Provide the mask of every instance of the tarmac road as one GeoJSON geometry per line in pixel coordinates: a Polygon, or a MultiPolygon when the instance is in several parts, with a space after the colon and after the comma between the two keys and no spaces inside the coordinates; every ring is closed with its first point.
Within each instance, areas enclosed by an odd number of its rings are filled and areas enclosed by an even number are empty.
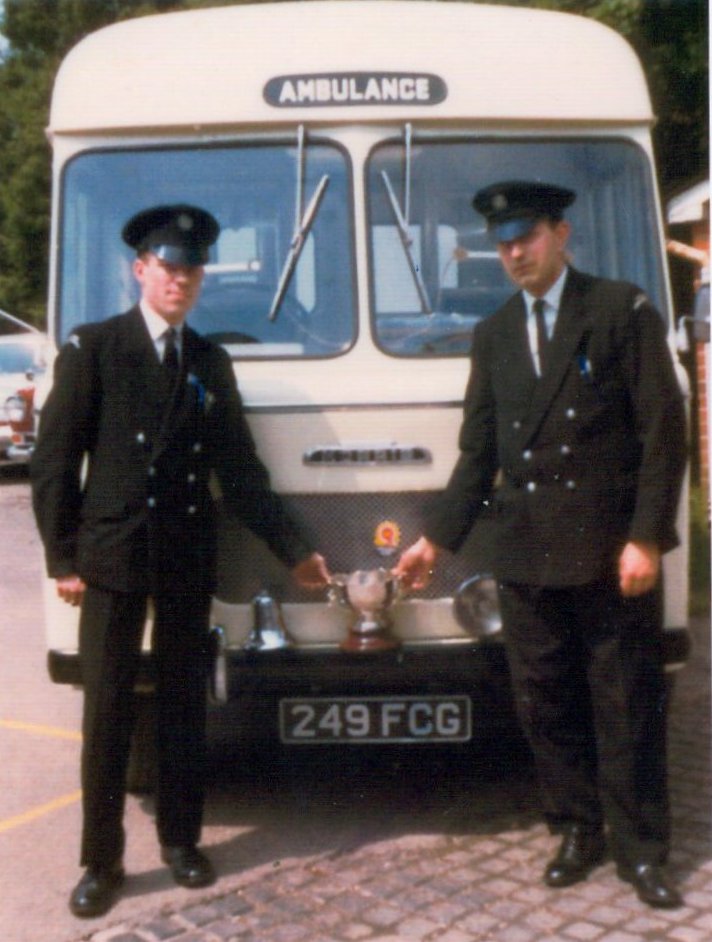
{"type": "Polygon", "coordinates": [[[434,942],[701,942],[712,937],[712,882],[709,657],[709,618],[694,620],[694,659],[679,677],[670,723],[671,793],[675,812],[672,865],[686,895],[687,907],[669,913],[644,908],[607,862],[582,885],[556,892],[541,885],[541,871],[555,844],[542,824],[529,764],[521,754],[506,751],[475,762],[451,752],[320,752],[269,756],[256,767],[228,754],[214,757],[203,841],[221,876],[215,887],[192,892],[175,887],[160,862],[149,799],[128,798],[127,885],[115,908],[103,919],[80,922],[67,911],[67,897],[78,876],[79,793],[78,779],[80,695],[50,683],[46,676],[40,588],[43,559],[31,517],[28,486],[23,474],[10,469],[0,479],[1,644],[4,655],[0,660],[0,932],[4,942],[336,942],[415,940],[434,942]]]}

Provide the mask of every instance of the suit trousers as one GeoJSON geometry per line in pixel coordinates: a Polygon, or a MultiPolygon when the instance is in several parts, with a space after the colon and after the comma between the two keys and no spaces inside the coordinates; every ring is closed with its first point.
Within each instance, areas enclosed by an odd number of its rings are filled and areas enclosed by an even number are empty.
{"type": "MultiPolygon", "coordinates": [[[[83,815],[81,866],[102,869],[121,860],[125,841],[123,825],[128,759],[134,719],[134,692],[148,601],[147,593],[121,593],[88,586],[83,602],[80,620],[80,654],[84,694],[82,767],[83,815]]],[[[156,797],[156,824],[160,843],[167,846],[195,844],[199,841],[204,800],[207,647],[210,597],[201,593],[152,596],[154,615],[152,657],[155,678],[157,770],[156,797]]]]}
{"type": "Polygon", "coordinates": [[[571,823],[602,830],[607,822],[610,851],[619,864],[664,863],[668,852],[670,827],[666,767],[666,688],[662,662],[662,592],[655,591],[636,598],[623,598],[613,580],[582,586],[555,588],[505,584],[499,586],[505,637],[518,715],[533,752],[540,785],[545,816],[553,831],[563,831],[571,823]]]}

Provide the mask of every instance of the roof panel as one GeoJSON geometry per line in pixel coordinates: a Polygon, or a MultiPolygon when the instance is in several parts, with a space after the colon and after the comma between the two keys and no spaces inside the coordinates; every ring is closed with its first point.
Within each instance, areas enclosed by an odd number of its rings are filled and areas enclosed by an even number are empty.
{"type": "MultiPolygon", "coordinates": [[[[280,74],[382,72],[433,73],[446,80],[447,96],[440,104],[409,104],[408,115],[436,119],[472,117],[488,121],[579,121],[649,122],[652,117],[644,77],[633,51],[617,33],[592,20],[577,16],[530,9],[460,3],[435,3],[424,0],[302,0],[298,2],[235,6],[145,17],[110,26],[85,38],[68,55],[58,73],[51,109],[50,132],[59,133],[151,127],[221,127],[307,118],[304,108],[273,108],[262,96],[267,82],[280,74]]],[[[310,120],[342,119],[346,108],[351,119],[392,119],[394,105],[328,105],[310,111],[310,120]]]]}

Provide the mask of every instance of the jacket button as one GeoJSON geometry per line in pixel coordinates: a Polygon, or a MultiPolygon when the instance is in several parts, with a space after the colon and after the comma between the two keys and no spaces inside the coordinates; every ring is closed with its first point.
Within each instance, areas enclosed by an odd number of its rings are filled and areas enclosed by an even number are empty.
{"type": "Polygon", "coordinates": [[[576,410],[573,408],[568,408],[565,413],[566,417],[566,418],[571,420],[575,418],[576,416],[576,410]]]}
{"type": "Polygon", "coordinates": [[[576,490],[577,486],[576,482],[573,480],[567,480],[565,486],[567,490],[571,491],[576,490]]]}
{"type": "Polygon", "coordinates": [[[145,444],[146,440],[146,437],[144,432],[140,431],[136,434],[136,442],[139,444],[145,444]]]}
{"type": "Polygon", "coordinates": [[[195,473],[192,472],[188,474],[187,479],[188,483],[192,484],[196,482],[196,477],[195,473]]]}
{"type": "Polygon", "coordinates": [[[560,454],[563,456],[569,456],[571,453],[571,447],[566,444],[565,444],[561,446],[560,450],[560,454]]]}
{"type": "Polygon", "coordinates": [[[534,493],[537,489],[537,484],[533,481],[529,481],[526,486],[526,490],[530,493],[534,493]]]}
{"type": "Polygon", "coordinates": [[[517,430],[521,429],[521,421],[518,420],[514,420],[512,424],[512,429],[517,430]]]}
{"type": "Polygon", "coordinates": [[[195,454],[200,453],[202,449],[202,443],[200,442],[195,442],[192,449],[195,454]]]}
{"type": "Polygon", "coordinates": [[[528,462],[532,460],[533,455],[531,450],[527,449],[522,454],[522,456],[523,460],[528,462]]]}
{"type": "Polygon", "coordinates": [[[155,477],[156,473],[156,469],[155,466],[151,465],[148,469],[148,473],[149,477],[155,477]]]}
{"type": "Polygon", "coordinates": [[[149,508],[155,508],[156,504],[156,498],[152,496],[147,499],[147,504],[149,508]]]}
{"type": "Polygon", "coordinates": [[[190,505],[187,509],[188,514],[190,515],[194,515],[197,511],[197,509],[195,505],[190,505]]]}

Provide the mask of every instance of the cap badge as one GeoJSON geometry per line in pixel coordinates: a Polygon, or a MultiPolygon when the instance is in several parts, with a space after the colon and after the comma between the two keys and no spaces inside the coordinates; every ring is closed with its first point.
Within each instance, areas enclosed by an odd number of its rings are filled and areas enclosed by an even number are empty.
{"type": "Polygon", "coordinates": [[[179,229],[183,231],[189,231],[194,227],[194,222],[193,218],[189,215],[185,213],[182,213],[177,216],[176,223],[179,229]]]}
{"type": "Polygon", "coordinates": [[[506,195],[502,193],[498,193],[493,197],[492,202],[492,206],[494,210],[500,211],[505,210],[508,206],[508,201],[506,195]]]}
{"type": "Polygon", "coordinates": [[[400,545],[401,535],[401,530],[397,523],[391,520],[384,520],[378,524],[375,530],[373,542],[377,550],[381,555],[388,556],[394,554],[400,545]]]}

